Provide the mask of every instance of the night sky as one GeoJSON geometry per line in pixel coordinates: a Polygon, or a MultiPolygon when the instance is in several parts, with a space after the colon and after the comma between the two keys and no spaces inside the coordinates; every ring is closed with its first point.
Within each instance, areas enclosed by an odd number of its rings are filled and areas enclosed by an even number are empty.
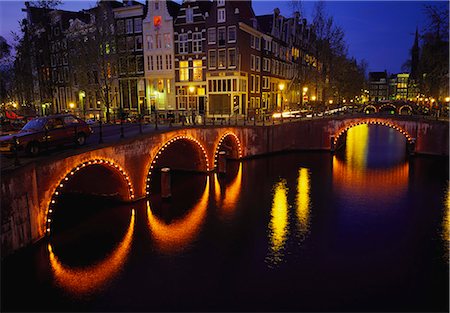
{"type": "MultiPolygon", "coordinates": [[[[334,17],[335,23],[343,28],[345,32],[345,37],[348,47],[349,55],[354,57],[358,60],[365,59],[369,65],[369,71],[382,71],[386,70],[390,73],[396,73],[401,71],[402,64],[408,59],[409,51],[413,44],[416,25],[420,32],[427,25],[423,7],[428,4],[450,5],[446,0],[442,1],[326,1],[326,8],[329,14],[334,17]]],[[[8,42],[12,40],[11,31],[18,29],[17,22],[24,14],[21,10],[24,6],[23,1],[8,1],[0,0],[1,22],[0,35],[6,38],[8,42]]],[[[277,1],[268,0],[264,1],[253,1],[253,5],[256,15],[272,13],[274,7],[278,6],[284,16],[291,16],[292,9],[290,5],[291,1],[277,1]]],[[[94,6],[96,1],[67,1],[59,8],[67,10],[78,10],[94,6]]],[[[302,1],[303,13],[310,23],[315,1],[302,1]]]]}

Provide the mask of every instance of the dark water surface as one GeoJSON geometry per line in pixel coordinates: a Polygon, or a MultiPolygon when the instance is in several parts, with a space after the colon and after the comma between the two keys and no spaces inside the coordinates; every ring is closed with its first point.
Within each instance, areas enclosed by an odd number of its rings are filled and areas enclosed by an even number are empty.
{"type": "Polygon", "coordinates": [[[448,158],[416,156],[409,158],[405,155],[405,140],[397,131],[379,126],[360,125],[348,131],[346,149],[335,156],[325,152],[292,153],[230,163],[226,177],[179,173],[172,176],[173,198],[168,202],[161,201],[156,188],[150,200],[125,205],[103,200],[77,196],[65,196],[52,223],[59,229],[51,237],[2,261],[1,311],[300,311],[449,311],[449,288],[448,247],[449,241],[448,158]]]}

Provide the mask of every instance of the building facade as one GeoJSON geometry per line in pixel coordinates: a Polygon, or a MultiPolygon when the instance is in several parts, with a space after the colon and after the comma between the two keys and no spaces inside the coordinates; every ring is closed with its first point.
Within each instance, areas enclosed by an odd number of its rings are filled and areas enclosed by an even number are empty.
{"type": "Polygon", "coordinates": [[[147,84],[146,94],[147,106],[150,110],[169,111],[175,109],[175,70],[174,61],[175,57],[174,50],[174,17],[178,14],[179,6],[177,3],[170,1],[149,1],[147,5],[147,13],[143,23],[145,76],[147,84]]]}

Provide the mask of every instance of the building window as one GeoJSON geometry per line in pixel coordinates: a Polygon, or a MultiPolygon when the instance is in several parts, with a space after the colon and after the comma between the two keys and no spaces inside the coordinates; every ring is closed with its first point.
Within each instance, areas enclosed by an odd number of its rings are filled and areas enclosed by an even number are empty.
{"type": "Polygon", "coordinates": [[[263,83],[262,88],[264,89],[268,89],[269,87],[269,77],[265,76],[263,76],[263,83]]]}
{"type": "Polygon", "coordinates": [[[117,23],[117,34],[119,34],[119,35],[124,33],[124,20],[118,20],[117,23]]]}
{"type": "Polygon", "coordinates": [[[208,31],[208,44],[215,44],[216,42],[216,29],[214,28],[209,28],[208,31]]]}
{"type": "Polygon", "coordinates": [[[128,59],[128,72],[131,73],[135,73],[136,71],[136,58],[133,56],[129,56],[128,59]]]}
{"type": "Polygon", "coordinates": [[[126,74],[127,68],[126,62],[126,58],[120,58],[119,61],[119,70],[120,74],[126,74]]]}
{"type": "Polygon", "coordinates": [[[147,69],[150,71],[154,70],[153,69],[153,56],[147,56],[147,69]]]}
{"type": "Polygon", "coordinates": [[[126,33],[129,34],[133,33],[133,19],[127,19],[126,22],[126,33]]]}
{"type": "Polygon", "coordinates": [[[193,8],[189,7],[187,8],[186,9],[186,23],[193,23],[193,8]]]}
{"type": "Polygon", "coordinates": [[[155,38],[156,44],[156,49],[161,49],[162,45],[161,39],[161,35],[159,34],[157,34],[155,38]]]}
{"type": "Polygon", "coordinates": [[[253,93],[255,90],[255,75],[251,74],[250,81],[251,92],[253,93]]]}
{"type": "Polygon", "coordinates": [[[236,26],[229,26],[228,29],[228,42],[236,42],[236,26]]]}
{"type": "Polygon", "coordinates": [[[211,69],[215,69],[216,67],[216,50],[209,50],[208,52],[208,56],[209,68],[211,69]]]}
{"type": "Polygon", "coordinates": [[[137,72],[140,73],[144,72],[144,59],[142,55],[141,56],[137,56],[136,58],[137,68],[137,72]]]}
{"type": "Polygon", "coordinates": [[[149,36],[147,36],[147,48],[148,50],[152,50],[153,48],[153,36],[151,35],[149,36]]]}
{"type": "Polygon", "coordinates": [[[250,44],[251,48],[255,48],[255,37],[252,35],[250,35],[250,44]]]}
{"type": "Polygon", "coordinates": [[[155,10],[159,10],[159,0],[155,0],[154,6],[155,10]]]}
{"type": "Polygon", "coordinates": [[[179,44],[178,42],[179,49],[179,53],[188,53],[188,34],[180,34],[179,37],[179,44]]]}
{"type": "Polygon", "coordinates": [[[189,74],[188,61],[180,61],[179,64],[179,80],[182,81],[188,81],[189,79],[189,74]]]}
{"type": "Polygon", "coordinates": [[[171,81],[172,80],[168,79],[166,81],[167,90],[167,94],[170,94],[171,92],[171,81]]]}
{"type": "Polygon", "coordinates": [[[250,100],[250,108],[254,108],[254,102],[255,98],[253,97],[251,97],[250,100]]]}
{"type": "Polygon", "coordinates": [[[270,60],[267,58],[263,58],[263,70],[266,71],[270,71],[270,60]]]}
{"type": "Polygon", "coordinates": [[[166,55],[165,57],[166,65],[166,69],[171,70],[172,68],[172,55],[168,54],[170,55],[166,55]]]}
{"type": "Polygon", "coordinates": [[[224,49],[218,51],[218,68],[225,68],[226,66],[226,50],[224,49]]]}
{"type": "Polygon", "coordinates": [[[225,8],[221,8],[217,10],[217,21],[218,23],[222,23],[226,21],[226,17],[225,8]]]}
{"type": "Polygon", "coordinates": [[[232,48],[234,49],[228,49],[228,57],[229,67],[231,68],[235,68],[236,66],[236,49],[232,48]]]}
{"type": "Polygon", "coordinates": [[[202,34],[201,32],[197,32],[192,34],[193,38],[192,45],[193,53],[198,53],[202,52],[202,34]]]}
{"type": "Polygon", "coordinates": [[[170,34],[166,33],[164,35],[164,47],[167,48],[171,48],[171,38],[170,34]]]}
{"type": "Polygon", "coordinates": [[[142,36],[136,36],[135,38],[135,42],[136,46],[135,44],[136,51],[141,51],[143,47],[142,46],[142,36]]]}
{"type": "Polygon", "coordinates": [[[217,6],[225,6],[225,0],[218,0],[217,2],[217,6]]]}
{"type": "Polygon", "coordinates": [[[142,19],[140,18],[135,18],[134,21],[134,32],[137,33],[142,32],[142,19]]]}
{"type": "Polygon", "coordinates": [[[134,51],[135,44],[134,37],[130,36],[132,37],[127,37],[127,51],[134,51]]]}
{"type": "Polygon", "coordinates": [[[258,50],[260,50],[261,46],[261,39],[259,37],[255,37],[255,48],[258,50]]]}
{"type": "Polygon", "coordinates": [[[260,57],[258,56],[256,56],[256,64],[255,68],[257,72],[258,71],[259,73],[260,69],[260,57]]]}
{"type": "Polygon", "coordinates": [[[225,46],[226,40],[226,31],[225,27],[219,27],[218,30],[218,45],[221,46],[225,46]]]}
{"type": "Polygon", "coordinates": [[[251,55],[251,61],[250,68],[251,70],[255,70],[255,55],[251,55]]]}
{"type": "Polygon", "coordinates": [[[259,93],[260,91],[260,77],[258,74],[256,77],[255,90],[255,92],[259,93]]]}
{"type": "Polygon", "coordinates": [[[202,68],[202,60],[194,60],[193,63],[193,80],[196,81],[200,81],[203,79],[202,74],[203,69],[202,68]]]}

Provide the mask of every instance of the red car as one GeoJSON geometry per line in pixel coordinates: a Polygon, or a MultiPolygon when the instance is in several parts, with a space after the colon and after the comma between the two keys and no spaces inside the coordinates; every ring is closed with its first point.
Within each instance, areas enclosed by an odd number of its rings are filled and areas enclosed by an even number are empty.
{"type": "Polygon", "coordinates": [[[41,150],[70,143],[74,143],[79,146],[85,145],[87,139],[93,132],[91,128],[82,120],[70,114],[62,114],[36,118],[30,121],[16,134],[0,137],[0,153],[5,154],[10,154],[14,153],[14,137],[16,141],[18,151],[24,150],[28,155],[37,156],[41,150]]]}

